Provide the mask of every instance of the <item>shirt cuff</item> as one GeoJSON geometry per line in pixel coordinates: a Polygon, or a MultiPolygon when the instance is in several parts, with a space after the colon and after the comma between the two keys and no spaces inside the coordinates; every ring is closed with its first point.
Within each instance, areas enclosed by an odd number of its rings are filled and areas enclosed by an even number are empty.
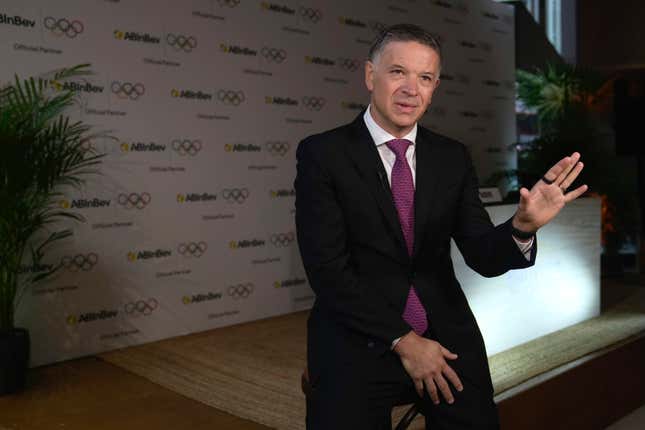
{"type": "Polygon", "coordinates": [[[513,237],[513,239],[516,243],[519,249],[527,260],[530,260],[530,256],[534,241],[534,237],[532,238],[527,242],[523,242],[518,240],[517,238],[513,237]]]}
{"type": "Polygon", "coordinates": [[[391,350],[394,350],[395,347],[401,339],[403,337],[401,337],[394,339],[392,342],[391,346],[391,350]]]}

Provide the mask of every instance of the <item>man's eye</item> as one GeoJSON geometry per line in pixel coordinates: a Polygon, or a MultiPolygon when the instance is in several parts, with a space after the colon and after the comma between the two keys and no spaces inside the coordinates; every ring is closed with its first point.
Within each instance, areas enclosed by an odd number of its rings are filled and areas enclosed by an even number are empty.
{"type": "Polygon", "coordinates": [[[401,74],[403,73],[402,70],[398,69],[395,69],[391,71],[391,73],[396,74],[401,74]]]}
{"type": "Polygon", "coordinates": [[[427,82],[431,82],[432,80],[432,78],[428,76],[422,76],[422,80],[423,80],[427,82]]]}

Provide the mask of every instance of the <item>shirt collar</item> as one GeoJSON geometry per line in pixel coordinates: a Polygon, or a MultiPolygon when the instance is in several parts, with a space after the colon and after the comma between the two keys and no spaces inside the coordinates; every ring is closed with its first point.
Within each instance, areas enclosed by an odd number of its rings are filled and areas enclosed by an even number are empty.
{"type": "MultiPolygon", "coordinates": [[[[366,110],[363,117],[364,121],[373,140],[377,147],[389,141],[397,138],[386,131],[376,123],[371,114],[371,103],[366,110]]],[[[402,137],[402,139],[406,139],[415,144],[417,133],[417,124],[415,123],[413,128],[409,133],[402,137]]]]}

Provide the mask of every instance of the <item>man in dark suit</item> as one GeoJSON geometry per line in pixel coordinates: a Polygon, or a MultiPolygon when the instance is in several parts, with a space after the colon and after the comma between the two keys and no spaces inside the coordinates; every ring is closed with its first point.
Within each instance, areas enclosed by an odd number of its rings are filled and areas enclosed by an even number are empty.
{"type": "Polygon", "coordinates": [[[299,246],[306,273],[317,298],[308,320],[308,373],[312,391],[307,397],[307,428],[332,430],[349,429],[389,429],[392,405],[420,400],[429,429],[493,429],[499,427],[485,348],[481,333],[455,275],[450,257],[450,238],[454,239],[468,266],[487,278],[534,264],[537,247],[535,231],[554,217],[564,205],[586,191],[586,186],[565,192],[583,168],[577,152],[555,164],[531,190],[521,188],[518,210],[509,221],[494,227],[478,196],[477,178],[469,154],[462,144],[416,125],[427,108],[439,83],[441,49],[433,36],[417,26],[403,24],[387,28],[374,43],[365,66],[365,81],[372,98],[368,109],[349,124],[302,140],[297,149],[296,218],[299,246]]]}

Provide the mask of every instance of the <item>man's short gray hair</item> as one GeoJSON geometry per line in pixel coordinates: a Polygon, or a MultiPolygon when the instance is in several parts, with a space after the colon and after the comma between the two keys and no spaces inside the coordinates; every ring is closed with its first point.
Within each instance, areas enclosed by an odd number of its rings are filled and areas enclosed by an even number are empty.
{"type": "Polygon", "coordinates": [[[372,44],[368,56],[368,61],[375,62],[387,44],[391,42],[402,41],[402,42],[413,41],[429,47],[435,51],[439,55],[440,70],[441,68],[442,56],[440,43],[437,37],[419,26],[412,24],[397,24],[388,27],[381,31],[372,44]]]}

